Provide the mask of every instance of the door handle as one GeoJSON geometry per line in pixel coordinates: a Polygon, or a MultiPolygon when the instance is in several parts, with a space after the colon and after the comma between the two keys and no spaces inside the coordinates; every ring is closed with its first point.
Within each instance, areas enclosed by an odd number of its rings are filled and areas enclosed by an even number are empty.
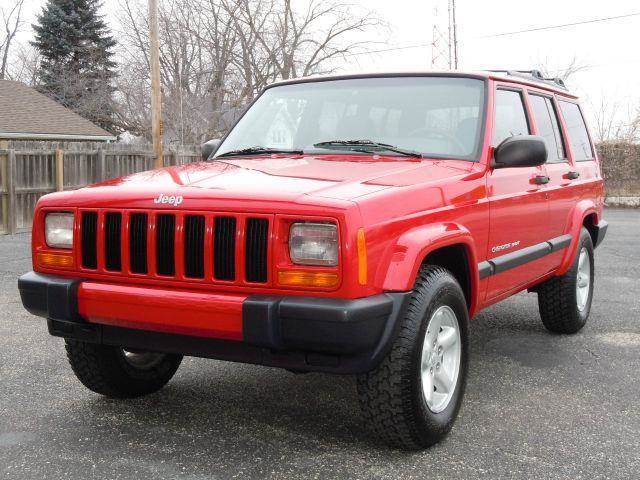
{"type": "Polygon", "coordinates": [[[537,185],[541,185],[548,184],[550,181],[550,177],[545,175],[537,175],[533,177],[532,182],[533,183],[537,185]]]}
{"type": "Polygon", "coordinates": [[[580,177],[580,173],[576,171],[570,171],[564,175],[563,178],[566,179],[570,180],[574,180],[580,177]]]}

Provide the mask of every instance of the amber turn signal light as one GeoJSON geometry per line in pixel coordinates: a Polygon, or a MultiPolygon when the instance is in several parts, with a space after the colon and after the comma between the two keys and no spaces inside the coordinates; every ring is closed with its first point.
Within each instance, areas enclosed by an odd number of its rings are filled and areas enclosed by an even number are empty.
{"type": "Polygon", "coordinates": [[[38,253],[36,258],[39,265],[45,267],[63,267],[68,268],[73,266],[74,260],[72,255],[59,254],[47,253],[38,253]]]}
{"type": "Polygon", "coordinates": [[[365,232],[363,228],[359,228],[357,235],[358,268],[358,276],[360,285],[367,285],[367,277],[368,273],[367,266],[367,256],[366,245],[365,232]]]}
{"type": "Polygon", "coordinates": [[[339,276],[334,273],[291,270],[280,270],[278,273],[278,283],[284,286],[307,287],[313,287],[328,288],[337,286],[339,282],[339,276]]]}

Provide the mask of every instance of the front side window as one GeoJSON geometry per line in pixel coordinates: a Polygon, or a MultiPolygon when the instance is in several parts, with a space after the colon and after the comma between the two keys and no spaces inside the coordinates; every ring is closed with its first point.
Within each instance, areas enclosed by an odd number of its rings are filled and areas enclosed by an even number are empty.
{"type": "MultiPolygon", "coordinates": [[[[477,79],[458,77],[395,77],[391,78],[363,78],[302,83],[278,86],[267,89],[252,106],[229,134],[218,150],[216,156],[242,149],[257,147],[263,148],[311,151],[315,153],[331,153],[317,146],[323,142],[367,140],[421,153],[428,157],[477,160],[479,156],[484,112],[485,81],[477,79]]],[[[357,154],[358,147],[350,150],[357,154]]]]}
{"type": "Polygon", "coordinates": [[[542,137],[546,143],[548,155],[547,160],[550,163],[555,163],[565,161],[566,159],[563,142],[555,109],[550,98],[538,95],[529,95],[533,117],[535,121],[538,135],[542,137]]]}
{"type": "Polygon", "coordinates": [[[506,90],[496,90],[495,103],[495,112],[492,139],[492,146],[497,146],[506,139],[518,135],[526,135],[530,133],[529,127],[523,101],[522,93],[518,91],[506,90]]]}
{"type": "Polygon", "coordinates": [[[565,121],[571,149],[573,155],[574,161],[584,161],[594,159],[594,155],[584,119],[578,105],[570,102],[560,101],[559,104],[565,121]]]}

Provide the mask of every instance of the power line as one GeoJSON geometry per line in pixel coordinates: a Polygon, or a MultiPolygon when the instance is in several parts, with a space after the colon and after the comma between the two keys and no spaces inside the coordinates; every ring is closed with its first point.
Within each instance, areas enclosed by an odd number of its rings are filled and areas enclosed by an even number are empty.
{"type": "Polygon", "coordinates": [[[539,27],[532,28],[509,32],[480,36],[474,38],[488,38],[513,35],[524,33],[548,30],[557,29],[568,27],[614,20],[637,16],[640,16],[640,12],[635,12],[627,14],[615,16],[597,18],[578,22],[539,27]]]}
{"type": "Polygon", "coordinates": [[[352,56],[368,55],[369,54],[380,53],[403,50],[419,48],[429,47],[433,44],[429,43],[423,44],[418,44],[399,47],[392,47],[384,49],[373,50],[369,50],[364,52],[346,53],[343,56],[347,57],[352,56]]]}
{"type": "MultiPolygon", "coordinates": [[[[570,27],[579,25],[596,23],[620,19],[637,16],[640,16],[640,12],[632,12],[632,13],[616,16],[598,18],[577,22],[547,26],[538,27],[534,27],[517,31],[509,32],[473,37],[473,39],[480,39],[514,35],[525,33],[570,27]]],[[[405,50],[410,49],[430,47],[431,43],[425,43],[396,47],[392,47],[384,49],[372,50],[364,52],[348,53],[343,56],[358,56],[371,54],[405,50]]]]}

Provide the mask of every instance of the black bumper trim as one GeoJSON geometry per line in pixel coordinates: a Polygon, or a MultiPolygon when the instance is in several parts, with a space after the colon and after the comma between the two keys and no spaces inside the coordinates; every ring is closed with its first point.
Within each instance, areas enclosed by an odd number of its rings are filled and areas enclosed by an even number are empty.
{"type": "Polygon", "coordinates": [[[82,321],[78,314],[77,301],[77,290],[80,280],[39,274],[35,272],[29,272],[18,279],[18,287],[22,302],[26,310],[35,315],[58,320],[82,321]]]}
{"type": "Polygon", "coordinates": [[[243,330],[245,341],[257,346],[280,349],[288,349],[292,348],[330,353],[352,353],[372,348],[380,337],[393,310],[395,294],[385,294],[353,300],[307,297],[278,297],[258,295],[249,296],[243,305],[243,330]]]}
{"type": "Polygon", "coordinates": [[[608,223],[604,220],[600,220],[600,222],[595,226],[596,236],[595,234],[595,239],[594,248],[597,248],[603,241],[606,235],[608,227],[608,223]]]}
{"type": "Polygon", "coordinates": [[[307,371],[319,371],[346,374],[364,373],[376,367],[390,349],[398,329],[410,292],[387,293],[353,300],[310,297],[254,295],[247,298],[243,305],[243,342],[170,334],[90,323],[80,317],[77,308],[77,288],[81,280],[56,277],[31,272],[19,278],[19,287],[24,307],[33,314],[47,318],[50,334],[72,340],[146,350],[265,365],[307,371]]]}

